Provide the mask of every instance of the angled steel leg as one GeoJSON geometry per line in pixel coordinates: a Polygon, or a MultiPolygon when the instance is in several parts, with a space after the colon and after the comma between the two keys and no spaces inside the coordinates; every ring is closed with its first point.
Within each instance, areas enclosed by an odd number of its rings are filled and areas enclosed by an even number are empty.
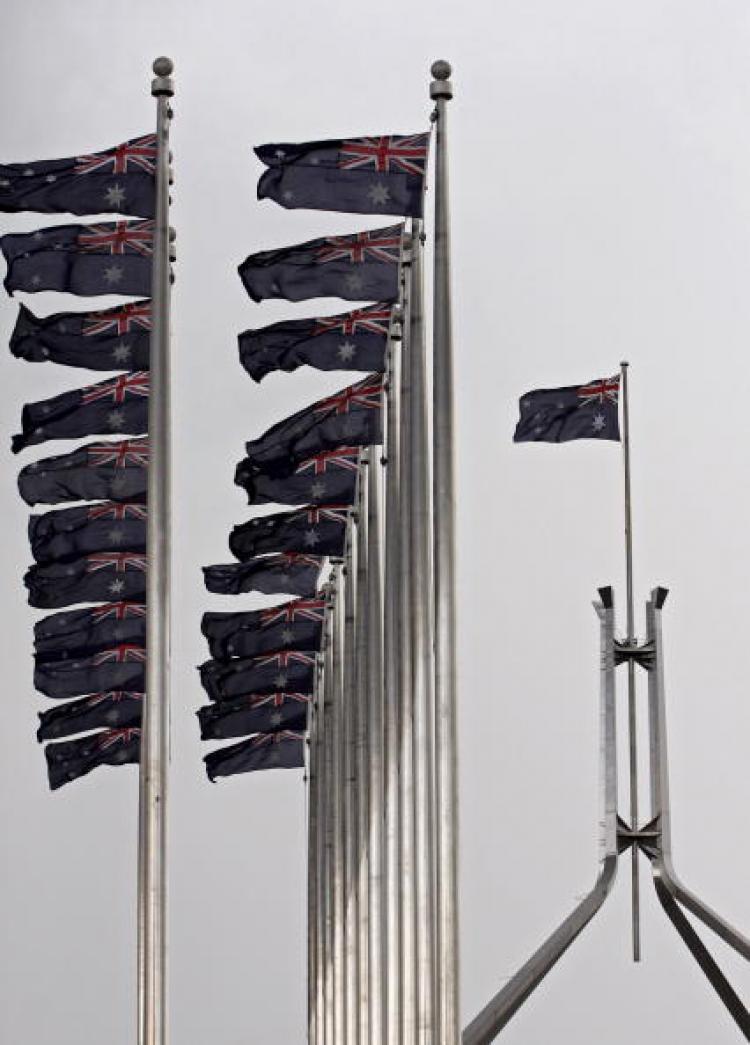
{"type": "Polygon", "coordinates": [[[601,757],[600,791],[604,832],[599,874],[592,890],[505,986],[472,1021],[464,1030],[462,1036],[462,1045],[483,1045],[493,1040],[598,911],[609,893],[616,875],[618,851],[614,633],[614,608],[612,588],[599,589],[601,601],[594,605],[600,620],[600,717],[601,757]]]}

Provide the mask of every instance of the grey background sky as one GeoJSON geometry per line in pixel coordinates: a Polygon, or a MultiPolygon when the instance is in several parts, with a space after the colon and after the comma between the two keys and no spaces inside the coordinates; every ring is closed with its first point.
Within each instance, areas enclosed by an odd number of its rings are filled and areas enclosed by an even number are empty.
{"type": "MultiPolygon", "coordinates": [[[[353,216],[291,211],[255,202],[253,143],[421,129],[427,125],[429,64],[437,56],[453,61],[456,96],[451,108],[459,501],[462,988],[466,1021],[592,885],[597,859],[597,629],[590,603],[598,584],[614,583],[624,619],[620,452],[616,445],[512,446],[517,397],[528,388],[585,381],[631,360],[635,558],[639,629],[646,592],[657,582],[671,588],[665,619],[675,857],[685,882],[747,933],[750,928],[747,650],[750,508],[747,485],[750,311],[750,12],[740,0],[503,0],[480,2],[173,3],[5,0],[2,29],[0,157],[11,162],[100,149],[151,129],[150,62],[162,52],[176,60],[174,222],[178,230],[179,267],[174,299],[175,573],[171,893],[173,1041],[178,1045],[296,1045],[304,1040],[304,793],[300,774],[275,772],[208,785],[194,712],[203,698],[193,666],[207,656],[198,630],[201,610],[239,606],[203,592],[199,564],[228,561],[227,530],[249,514],[231,476],[245,439],[349,378],[303,371],[252,384],[237,363],[235,335],[248,326],[339,309],[340,302],[252,304],[234,269],[252,251],[379,223],[353,216]]],[[[45,700],[31,688],[31,625],[20,577],[30,557],[14,473],[30,459],[70,448],[59,443],[1,459],[4,694],[1,808],[7,851],[2,863],[2,1039],[12,1045],[129,1045],[134,1041],[136,771],[103,771],[50,795],[34,727],[45,700]]],[[[623,1045],[634,1040],[729,1045],[740,1037],[657,906],[644,867],[644,962],[630,963],[627,873],[599,917],[502,1035],[507,1045],[623,1045]]],[[[19,425],[21,403],[86,383],[86,372],[23,364],[1,352],[2,448],[19,425]]],[[[746,997],[750,984],[744,964],[718,943],[715,951],[746,997]]],[[[3,216],[6,232],[55,224],[54,216],[3,216]]],[[[71,307],[71,299],[48,293],[29,301],[39,314],[71,307]]],[[[0,300],[3,344],[15,320],[16,304],[0,300]]]]}

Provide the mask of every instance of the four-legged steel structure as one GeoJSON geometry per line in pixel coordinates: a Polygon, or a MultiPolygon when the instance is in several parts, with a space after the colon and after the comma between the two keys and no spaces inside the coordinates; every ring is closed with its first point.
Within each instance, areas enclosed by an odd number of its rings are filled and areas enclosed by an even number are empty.
{"type": "Polygon", "coordinates": [[[682,885],[672,863],[661,614],[668,590],[655,587],[646,605],[646,642],[640,645],[615,640],[615,614],[612,588],[602,588],[594,605],[600,620],[601,793],[603,837],[599,874],[592,890],[522,967],[462,1032],[462,1045],[484,1045],[494,1039],[602,906],[615,880],[618,856],[635,845],[650,859],[654,884],[662,907],[746,1038],[750,1042],[750,1015],[690,923],[681,907],[687,909],[749,961],[750,942],[682,885]],[[615,680],[616,666],[631,661],[648,673],[651,818],[644,827],[628,826],[617,814],[617,770],[615,680]]]}

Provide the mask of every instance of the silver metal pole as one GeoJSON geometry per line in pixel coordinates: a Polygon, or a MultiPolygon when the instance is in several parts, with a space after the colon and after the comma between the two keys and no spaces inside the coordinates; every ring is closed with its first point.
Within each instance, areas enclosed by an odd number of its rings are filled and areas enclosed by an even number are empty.
{"type": "Polygon", "coordinates": [[[369,961],[369,782],[369,711],[367,705],[369,630],[367,589],[368,579],[368,495],[371,451],[365,451],[363,455],[364,469],[361,475],[359,506],[357,518],[357,554],[355,641],[355,677],[352,698],[357,707],[355,748],[356,752],[357,797],[356,880],[358,928],[358,1001],[359,1039],[362,1045],[368,1045],[370,1036],[369,961]]]}
{"type": "Polygon", "coordinates": [[[333,778],[331,815],[333,830],[332,865],[333,887],[333,908],[332,919],[333,941],[333,1032],[332,1045],[347,1045],[346,1028],[345,905],[344,846],[344,815],[343,808],[345,788],[345,769],[344,746],[345,741],[343,668],[344,640],[344,583],[343,572],[340,567],[337,571],[337,596],[333,621],[332,643],[333,649],[333,725],[331,744],[333,752],[332,769],[333,778]]]}
{"type": "Polygon", "coordinates": [[[167,791],[169,752],[169,637],[171,501],[170,480],[170,241],[169,218],[169,151],[170,99],[174,93],[171,60],[162,56],[154,61],[151,94],[156,98],[157,120],[156,200],[152,272],[152,328],[150,344],[150,383],[148,426],[151,454],[148,479],[147,572],[147,636],[146,695],[142,728],[139,779],[138,918],[138,1045],[166,1045],[168,1032],[167,971],[167,791]]]}
{"type": "Polygon", "coordinates": [[[401,608],[400,591],[403,580],[400,567],[399,400],[401,341],[401,319],[393,322],[389,346],[389,360],[387,390],[385,541],[384,584],[384,661],[385,799],[385,934],[386,938],[385,979],[386,1003],[385,1042],[397,1045],[401,1040],[401,840],[400,817],[400,714],[399,709],[401,677],[401,608]]]}
{"type": "Polygon", "coordinates": [[[430,469],[423,298],[422,221],[412,219],[411,299],[409,312],[410,430],[411,491],[410,534],[411,565],[409,590],[412,637],[412,674],[411,695],[414,727],[414,797],[417,989],[417,1040],[420,1045],[434,1045],[439,1019],[435,998],[436,952],[435,925],[435,833],[433,719],[432,597],[430,541],[430,469]]]}
{"type": "Polygon", "coordinates": [[[343,752],[344,758],[344,806],[343,829],[345,916],[345,949],[346,1045],[356,1045],[359,1041],[359,942],[357,874],[358,812],[358,786],[356,744],[358,724],[358,707],[356,687],[356,621],[357,549],[352,528],[350,523],[349,539],[344,568],[344,627],[343,696],[342,711],[344,726],[343,752]]]}
{"type": "MultiPolygon", "coordinates": [[[[627,640],[629,645],[635,644],[633,581],[631,494],[628,381],[628,362],[621,362],[621,378],[623,405],[623,447],[626,559],[627,615],[627,640]]],[[[632,830],[638,830],[638,795],[637,724],[635,662],[631,657],[628,661],[628,704],[630,795],[630,821],[632,830]]],[[[639,847],[634,844],[631,849],[632,929],[633,960],[640,961],[639,871],[638,863],[639,847]]]]}
{"type": "Polygon", "coordinates": [[[447,102],[452,98],[451,67],[447,61],[435,61],[431,70],[434,79],[430,86],[430,97],[435,101],[436,151],[435,187],[433,361],[433,516],[434,538],[436,799],[437,811],[437,936],[440,1021],[436,1041],[443,1045],[455,1045],[459,1038],[458,848],[456,662],[455,493],[453,415],[453,368],[447,137],[447,102]]]}
{"type": "MultiPolygon", "coordinates": [[[[307,980],[308,992],[308,1045],[316,1045],[319,1014],[318,1003],[318,868],[317,864],[319,819],[316,796],[318,785],[318,773],[316,741],[317,725],[314,708],[308,708],[307,765],[306,769],[307,785],[307,824],[308,828],[307,861],[307,926],[308,948],[307,980]]],[[[319,679],[316,679],[316,701],[319,696],[317,692],[319,679]]]]}
{"type": "Polygon", "coordinates": [[[383,622],[380,494],[381,471],[378,448],[372,448],[368,475],[367,617],[368,621],[367,677],[366,694],[368,722],[369,810],[369,971],[370,1045],[379,1045],[388,1040],[385,1036],[384,931],[385,902],[384,891],[384,820],[385,808],[384,781],[383,622]]]}
{"type": "MultiPolygon", "coordinates": [[[[325,1015],[326,1001],[325,986],[326,968],[328,957],[326,931],[326,906],[327,884],[326,877],[327,799],[326,753],[324,743],[324,736],[326,728],[326,708],[328,620],[325,621],[316,687],[313,734],[310,740],[314,747],[314,773],[312,793],[317,819],[315,842],[315,976],[314,980],[315,1032],[310,1045],[326,1045],[326,1028],[325,1015]]],[[[326,586],[327,599],[330,600],[330,587],[326,586]]]]}
{"type": "Polygon", "coordinates": [[[335,773],[333,744],[335,735],[335,695],[334,640],[336,625],[336,603],[339,596],[339,586],[338,571],[334,571],[331,586],[331,601],[326,614],[324,658],[324,698],[322,739],[323,749],[322,764],[324,781],[322,799],[325,821],[322,896],[325,959],[322,965],[324,1000],[324,1037],[320,1045],[335,1045],[335,979],[334,972],[335,960],[334,852],[335,844],[334,811],[335,789],[335,773]]]}

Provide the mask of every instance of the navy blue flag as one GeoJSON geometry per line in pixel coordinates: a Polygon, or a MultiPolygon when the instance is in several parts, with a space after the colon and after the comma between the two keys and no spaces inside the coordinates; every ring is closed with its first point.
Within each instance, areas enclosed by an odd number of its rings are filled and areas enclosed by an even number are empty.
{"type": "Polygon", "coordinates": [[[324,371],[347,370],[384,372],[386,349],[392,316],[393,306],[386,302],[331,316],[297,320],[286,320],[261,328],[247,330],[239,335],[239,352],[242,365],[256,382],[260,382],[266,375],[274,371],[291,372],[305,365],[324,371]]]}
{"type": "Polygon", "coordinates": [[[259,159],[269,168],[260,178],[257,189],[258,199],[269,198],[288,209],[306,208],[344,212],[374,214],[378,213],[422,217],[424,184],[429,138],[429,133],[317,141],[295,144],[284,143],[259,146],[254,150],[259,159]]]}
{"type": "Polygon", "coordinates": [[[201,729],[201,740],[226,739],[247,736],[256,733],[272,732],[283,729],[306,729],[308,708],[313,698],[311,694],[288,692],[278,692],[267,694],[251,694],[233,701],[213,704],[200,708],[197,713],[201,729]]]}
{"type": "Polygon", "coordinates": [[[99,552],[68,562],[32,566],[24,576],[24,582],[29,592],[28,599],[30,605],[42,609],[52,609],[85,602],[100,602],[116,599],[143,601],[146,593],[146,556],[140,553],[124,552],[99,552]]]}
{"type": "Polygon", "coordinates": [[[318,582],[324,558],[300,553],[282,553],[258,558],[248,562],[203,567],[205,585],[209,592],[221,594],[237,594],[249,592],[260,592],[266,594],[291,594],[299,596],[312,596],[317,590],[318,582]]]}
{"type": "Polygon", "coordinates": [[[212,701],[222,701],[254,693],[285,691],[312,693],[316,667],[316,651],[283,650],[253,657],[235,659],[228,662],[209,660],[199,666],[201,683],[212,701]]]}
{"type": "Polygon", "coordinates": [[[360,447],[342,447],[334,450],[327,450],[302,461],[289,476],[276,477],[254,472],[246,462],[241,462],[236,471],[235,482],[247,491],[249,504],[277,503],[281,504],[334,503],[351,506],[356,500],[358,486],[360,447]]]}
{"type": "Polygon", "coordinates": [[[327,505],[318,507],[307,507],[301,510],[256,517],[243,524],[233,527],[229,537],[229,546],[233,555],[242,562],[247,562],[256,556],[274,552],[309,552],[316,555],[340,557],[344,554],[348,514],[347,505],[327,505]]]}
{"type": "Polygon", "coordinates": [[[580,439],[599,439],[619,441],[618,404],[620,384],[620,374],[609,378],[597,379],[583,385],[529,391],[520,400],[520,418],[514,434],[514,442],[544,441],[556,443],[580,439]]]}
{"type": "Polygon", "coordinates": [[[131,434],[146,433],[148,426],[149,371],[139,371],[63,393],[49,399],[25,405],[22,411],[22,434],[15,435],[12,440],[12,451],[17,453],[29,446],[55,439],[74,438],[98,433],[113,434],[120,432],[131,434]]]}
{"type": "Polygon", "coordinates": [[[34,626],[34,643],[36,663],[84,656],[123,643],[144,647],[146,639],[146,609],[144,603],[119,601],[77,610],[67,610],[49,615],[36,622],[34,626]]]}
{"type": "Polygon", "coordinates": [[[45,756],[47,761],[49,786],[53,790],[87,774],[100,765],[119,765],[139,762],[140,748],[140,728],[127,727],[97,732],[71,741],[64,741],[48,744],[45,749],[45,756]]]}
{"type": "Polygon", "coordinates": [[[106,503],[57,510],[30,517],[28,532],[33,557],[37,562],[44,563],[63,560],[91,552],[111,550],[126,548],[132,551],[146,551],[147,510],[145,505],[106,503]]]}
{"type": "Polygon", "coordinates": [[[23,303],[19,307],[19,314],[10,339],[10,349],[14,356],[33,362],[49,361],[64,365],[106,371],[148,369],[151,322],[151,301],[144,300],[108,309],[85,313],[57,313],[44,317],[36,317],[23,303]]]}
{"type": "Polygon", "coordinates": [[[157,153],[157,138],[153,133],[125,142],[101,152],[54,160],[33,161],[26,163],[0,164],[0,212],[34,211],[48,213],[66,212],[76,214],[92,214],[116,212],[150,218],[155,214],[155,168],[157,153]]]}
{"type": "Polygon", "coordinates": [[[382,443],[382,409],[384,381],[383,375],[375,374],[324,399],[320,400],[275,424],[259,437],[246,443],[247,457],[240,462],[236,470],[235,483],[244,485],[247,478],[260,472],[266,475],[290,475],[301,461],[321,451],[347,446],[365,446],[382,443]]]}
{"type": "Polygon", "coordinates": [[[85,445],[70,453],[41,459],[29,464],[19,473],[18,482],[19,492],[26,503],[33,506],[39,503],[57,504],[70,501],[106,499],[120,503],[145,501],[147,493],[147,471],[149,456],[149,445],[147,437],[116,442],[100,442],[85,445]]]}
{"type": "Polygon", "coordinates": [[[146,652],[144,647],[121,643],[116,646],[96,652],[86,657],[36,663],[34,671],[34,684],[36,689],[52,698],[63,698],[108,690],[118,690],[123,689],[143,692],[145,684],[146,652]]]}
{"type": "Polygon", "coordinates": [[[319,238],[297,245],[251,254],[238,268],[241,279],[250,297],[257,302],[272,298],[283,298],[290,301],[298,301],[318,297],[336,297],[357,301],[393,302],[399,298],[399,279],[403,224],[381,229],[341,236],[319,238]]]}
{"type": "Polygon", "coordinates": [[[140,726],[142,718],[143,694],[139,692],[119,691],[109,691],[92,694],[39,713],[40,724],[37,734],[37,741],[42,742],[102,728],[106,728],[140,726]]]}
{"type": "Polygon", "coordinates": [[[303,650],[320,649],[326,608],[326,598],[297,599],[261,610],[236,613],[224,612],[207,612],[202,616],[201,629],[209,644],[211,656],[218,659],[227,659],[232,656],[252,657],[261,653],[280,649],[303,650]]]}
{"type": "Polygon", "coordinates": [[[0,248],[8,265],[4,286],[10,295],[15,289],[33,293],[46,290],[61,291],[83,296],[114,294],[145,296],[151,292],[151,279],[154,221],[124,221],[91,225],[64,225],[41,229],[33,233],[9,234],[0,237],[0,248]]]}
{"type": "Polygon", "coordinates": [[[229,776],[247,772],[277,768],[303,768],[305,736],[302,732],[285,730],[273,733],[259,734],[250,739],[215,750],[204,757],[207,775],[212,782],[218,777],[229,776]]]}

